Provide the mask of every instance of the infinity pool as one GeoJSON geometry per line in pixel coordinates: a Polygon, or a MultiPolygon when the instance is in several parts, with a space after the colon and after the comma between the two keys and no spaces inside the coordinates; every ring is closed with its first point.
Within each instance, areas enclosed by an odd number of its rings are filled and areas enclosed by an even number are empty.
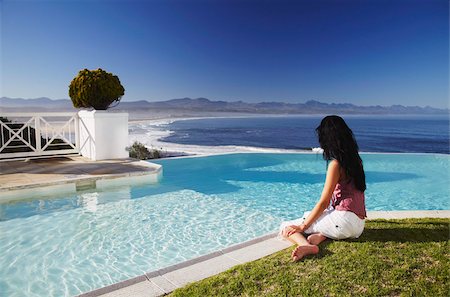
{"type": "MultiPolygon", "coordinates": [[[[70,197],[52,197],[51,193],[44,199],[0,204],[0,291],[3,296],[72,296],[139,275],[275,231],[282,220],[295,218],[313,206],[320,195],[325,177],[326,164],[318,154],[232,154],[197,158],[166,159],[155,162],[163,165],[164,177],[160,184],[129,187],[122,186],[105,191],[80,192],[70,197]]],[[[430,210],[449,209],[450,156],[426,154],[363,154],[363,158],[367,177],[366,201],[368,210],[430,210]]]]}

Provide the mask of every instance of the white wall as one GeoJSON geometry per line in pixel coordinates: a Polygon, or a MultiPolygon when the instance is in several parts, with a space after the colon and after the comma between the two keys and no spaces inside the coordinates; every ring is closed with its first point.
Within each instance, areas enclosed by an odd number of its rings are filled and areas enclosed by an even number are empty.
{"type": "Polygon", "coordinates": [[[81,155],[94,160],[128,158],[129,154],[126,150],[128,143],[128,113],[114,113],[107,111],[101,111],[95,110],[93,111],[79,111],[78,113],[80,121],[79,123],[80,139],[80,151],[81,155]]]}

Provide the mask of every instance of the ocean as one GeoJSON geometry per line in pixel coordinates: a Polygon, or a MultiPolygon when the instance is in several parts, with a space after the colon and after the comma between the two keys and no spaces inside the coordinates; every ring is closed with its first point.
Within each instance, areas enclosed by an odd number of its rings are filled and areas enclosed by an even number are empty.
{"type": "MultiPolygon", "coordinates": [[[[171,131],[170,135],[159,139],[164,142],[205,146],[235,146],[288,149],[310,149],[319,146],[315,131],[323,116],[316,116],[302,115],[300,116],[264,116],[240,118],[208,118],[176,121],[159,126],[158,128],[171,131]]],[[[441,153],[450,154],[449,135],[449,115],[349,115],[343,117],[354,133],[361,152],[390,152],[413,153],[441,153]]]]}

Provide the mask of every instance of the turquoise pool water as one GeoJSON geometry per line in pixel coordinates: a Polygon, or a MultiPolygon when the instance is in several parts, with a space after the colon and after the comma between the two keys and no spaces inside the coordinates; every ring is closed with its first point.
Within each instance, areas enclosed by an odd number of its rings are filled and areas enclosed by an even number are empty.
{"type": "MultiPolygon", "coordinates": [[[[81,192],[69,197],[50,197],[46,199],[0,204],[0,291],[3,296],[71,296],[110,284],[211,252],[218,249],[275,231],[282,220],[295,218],[313,206],[320,194],[325,177],[326,164],[318,154],[233,154],[206,157],[159,160],[164,169],[164,177],[160,184],[142,186],[113,188],[107,191],[81,192]]],[[[363,154],[368,186],[366,196],[368,210],[410,210],[449,209],[450,156],[426,154],[363,154]]]]}

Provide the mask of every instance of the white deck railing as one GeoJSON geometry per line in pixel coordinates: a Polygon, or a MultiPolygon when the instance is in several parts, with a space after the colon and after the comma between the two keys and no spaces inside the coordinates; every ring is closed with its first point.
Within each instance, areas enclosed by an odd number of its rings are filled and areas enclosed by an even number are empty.
{"type": "Polygon", "coordinates": [[[56,113],[1,113],[0,130],[0,159],[6,159],[22,157],[32,157],[62,154],[80,153],[79,118],[77,113],[56,113]],[[6,122],[5,118],[10,120],[6,122]]]}

